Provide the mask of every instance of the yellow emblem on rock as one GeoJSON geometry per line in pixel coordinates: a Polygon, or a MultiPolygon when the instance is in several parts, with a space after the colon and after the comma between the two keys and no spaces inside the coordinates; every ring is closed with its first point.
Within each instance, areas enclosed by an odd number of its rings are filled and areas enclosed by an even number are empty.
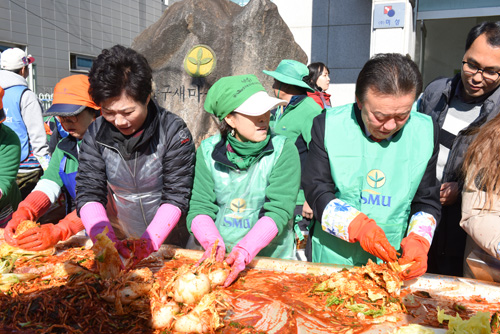
{"type": "Polygon", "coordinates": [[[215,69],[216,65],[216,59],[215,52],[209,47],[205,45],[196,45],[188,52],[184,60],[184,69],[190,76],[195,77],[205,77],[209,75],[215,69]]]}
{"type": "Polygon", "coordinates": [[[246,208],[246,202],[244,199],[240,198],[236,198],[232,200],[230,206],[231,210],[236,213],[240,213],[244,211],[246,208]]]}
{"type": "Polygon", "coordinates": [[[367,175],[366,179],[369,186],[373,188],[378,188],[382,187],[385,183],[386,180],[385,175],[381,170],[373,169],[367,175]]]}

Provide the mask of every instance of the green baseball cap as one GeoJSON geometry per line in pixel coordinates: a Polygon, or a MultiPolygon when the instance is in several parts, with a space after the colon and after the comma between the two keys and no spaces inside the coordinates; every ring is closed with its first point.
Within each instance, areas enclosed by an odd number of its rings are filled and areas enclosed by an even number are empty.
{"type": "Polygon", "coordinates": [[[297,86],[304,88],[311,92],[315,91],[306,83],[302,80],[305,76],[309,75],[309,71],[308,67],[304,64],[295,60],[285,59],[280,62],[275,71],[271,71],[263,70],[263,73],[269,75],[279,81],[290,85],[297,86]]]}
{"type": "Polygon", "coordinates": [[[234,111],[240,113],[252,116],[261,115],[277,106],[286,104],[286,101],[271,97],[267,94],[264,88],[255,75],[239,75],[233,76],[223,77],[214,83],[207,93],[204,105],[205,110],[222,120],[229,114],[234,111]]]}

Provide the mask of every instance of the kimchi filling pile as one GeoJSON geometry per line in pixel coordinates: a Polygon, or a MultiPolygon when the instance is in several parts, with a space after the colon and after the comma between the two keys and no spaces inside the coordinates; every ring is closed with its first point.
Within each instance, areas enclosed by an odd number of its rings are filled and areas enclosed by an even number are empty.
{"type": "Polygon", "coordinates": [[[56,255],[31,256],[18,256],[8,252],[1,255],[5,258],[11,256],[10,273],[16,275],[28,274],[33,276],[25,281],[12,282],[0,295],[0,329],[13,332],[34,333],[174,333],[187,332],[210,333],[360,333],[379,323],[391,323],[396,328],[406,316],[417,322],[441,327],[446,326],[428,318],[428,313],[434,313],[435,320],[438,305],[452,316],[457,309],[465,319],[479,311],[498,307],[480,299],[464,302],[437,300],[424,292],[400,293],[402,283],[394,272],[385,265],[370,263],[363,267],[340,271],[329,276],[285,273],[252,269],[244,271],[236,282],[226,289],[221,288],[229,268],[209,258],[197,266],[192,258],[177,257],[167,260],[159,256],[143,260],[137,269],[120,272],[113,277],[104,279],[100,273],[110,274],[109,269],[102,268],[102,254],[96,256],[94,251],[82,248],[69,248],[56,255]]]}

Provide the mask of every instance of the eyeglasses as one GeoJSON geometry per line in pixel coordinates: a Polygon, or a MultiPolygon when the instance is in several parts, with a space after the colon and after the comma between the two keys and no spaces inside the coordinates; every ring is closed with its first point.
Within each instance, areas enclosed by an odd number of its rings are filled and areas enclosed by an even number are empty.
{"type": "Polygon", "coordinates": [[[62,123],[76,123],[78,120],[78,115],[74,115],[72,116],[57,116],[57,119],[62,123]]]}
{"type": "Polygon", "coordinates": [[[492,70],[484,69],[480,68],[465,61],[462,61],[462,68],[465,74],[469,75],[470,76],[474,76],[476,73],[481,72],[482,78],[486,81],[491,83],[497,81],[500,76],[500,73],[492,70]]]}

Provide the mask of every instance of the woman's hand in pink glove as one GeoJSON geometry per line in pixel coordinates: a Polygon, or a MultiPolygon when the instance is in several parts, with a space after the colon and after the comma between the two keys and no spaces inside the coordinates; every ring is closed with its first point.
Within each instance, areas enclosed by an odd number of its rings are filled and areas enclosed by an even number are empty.
{"type": "Polygon", "coordinates": [[[235,246],[232,251],[226,259],[226,263],[231,266],[231,270],[222,287],[227,287],[233,283],[236,279],[241,271],[245,270],[247,263],[247,259],[249,255],[247,251],[241,247],[235,246]]]}
{"type": "MultiPolygon", "coordinates": [[[[215,249],[215,261],[218,262],[223,262],[224,260],[225,255],[226,251],[224,241],[223,243],[222,239],[218,239],[218,243],[215,249]]],[[[212,255],[212,251],[214,247],[215,243],[213,243],[206,249],[203,255],[199,261],[198,260],[197,265],[201,264],[204,260],[211,257],[212,255]]]]}
{"type": "MultiPolygon", "coordinates": [[[[155,251],[153,246],[150,240],[140,238],[142,239],[128,240],[122,240],[122,244],[129,252],[129,257],[131,261],[129,263],[128,268],[132,268],[136,266],[139,262],[148,256],[155,251]]],[[[119,249],[120,255],[121,253],[119,249]]]]}
{"type": "Polygon", "coordinates": [[[215,258],[217,262],[223,262],[226,250],[225,245],[223,239],[218,230],[213,220],[210,216],[206,215],[197,215],[193,220],[191,225],[191,229],[195,237],[205,250],[205,251],[202,257],[198,262],[199,265],[203,260],[209,258],[212,254],[212,249],[217,241],[217,244],[215,258]]]}

